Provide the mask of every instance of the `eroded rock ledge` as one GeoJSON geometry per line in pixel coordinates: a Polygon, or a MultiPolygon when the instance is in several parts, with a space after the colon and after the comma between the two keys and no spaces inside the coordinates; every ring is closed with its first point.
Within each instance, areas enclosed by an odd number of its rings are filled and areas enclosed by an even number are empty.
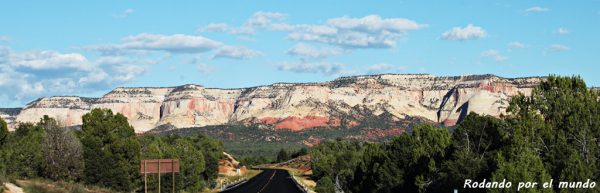
{"type": "Polygon", "coordinates": [[[81,124],[81,116],[94,108],[108,108],[115,112],[124,114],[137,132],[142,133],[161,125],[169,124],[178,128],[228,124],[260,124],[269,125],[274,129],[283,129],[300,130],[307,128],[327,126],[353,125],[364,113],[376,116],[386,113],[396,119],[419,118],[450,126],[459,122],[462,116],[471,111],[494,116],[498,116],[506,110],[509,98],[519,93],[530,94],[533,87],[542,81],[544,77],[504,78],[493,75],[479,75],[440,77],[424,74],[385,74],[379,75],[344,77],[321,83],[277,83],[270,85],[236,89],[205,88],[199,85],[186,85],[175,87],[145,87],[117,88],[99,98],[88,98],[73,96],[61,96],[41,98],[31,102],[18,112],[11,115],[0,112],[2,116],[11,120],[11,124],[18,122],[37,122],[44,114],[56,118],[70,126],[81,124]],[[347,119],[348,115],[354,119],[347,119]]]}

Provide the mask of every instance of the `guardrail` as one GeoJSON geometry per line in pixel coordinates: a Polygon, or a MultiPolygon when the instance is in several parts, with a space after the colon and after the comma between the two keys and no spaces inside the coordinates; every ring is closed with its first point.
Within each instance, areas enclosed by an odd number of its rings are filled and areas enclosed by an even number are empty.
{"type": "Polygon", "coordinates": [[[227,184],[222,185],[221,190],[222,191],[228,190],[236,187],[244,183],[249,180],[246,178],[241,178],[239,179],[234,181],[227,184]]]}
{"type": "Polygon", "coordinates": [[[288,171],[287,171],[290,176],[292,176],[292,178],[297,187],[303,192],[305,193],[309,193],[310,191],[304,184],[299,182],[299,181],[296,177],[296,176],[291,173],[288,171]]]}

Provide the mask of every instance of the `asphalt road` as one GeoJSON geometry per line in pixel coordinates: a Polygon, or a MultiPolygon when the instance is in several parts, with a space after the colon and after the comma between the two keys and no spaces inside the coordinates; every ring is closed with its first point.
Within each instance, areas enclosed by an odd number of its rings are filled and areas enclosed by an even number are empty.
{"type": "Polygon", "coordinates": [[[222,192],[225,193],[303,193],[296,185],[293,181],[292,177],[285,170],[273,169],[263,169],[263,172],[257,175],[245,183],[232,189],[222,192]]]}

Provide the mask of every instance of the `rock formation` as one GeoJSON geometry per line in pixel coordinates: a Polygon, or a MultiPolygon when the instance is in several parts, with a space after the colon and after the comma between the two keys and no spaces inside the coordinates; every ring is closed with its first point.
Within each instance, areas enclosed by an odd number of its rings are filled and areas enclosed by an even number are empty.
{"type": "Polygon", "coordinates": [[[533,87],[544,79],[538,77],[520,78],[504,78],[491,75],[479,75],[444,77],[420,74],[410,75],[384,74],[379,75],[344,77],[321,83],[278,83],[270,85],[236,89],[226,89],[208,88],[198,85],[185,85],[176,87],[154,88],[118,88],[99,98],[88,98],[69,96],[50,97],[38,99],[26,105],[14,119],[18,122],[36,122],[45,114],[56,118],[69,126],[81,124],[81,116],[94,108],[108,108],[115,112],[124,114],[136,131],[142,133],[161,125],[169,124],[178,128],[228,124],[262,124],[270,126],[274,129],[290,129],[295,131],[309,128],[327,126],[352,126],[357,121],[347,119],[348,116],[357,117],[361,112],[377,116],[386,113],[397,119],[407,119],[415,117],[450,126],[454,125],[466,114],[471,111],[494,116],[498,116],[505,111],[510,97],[519,93],[530,94],[533,87]]]}

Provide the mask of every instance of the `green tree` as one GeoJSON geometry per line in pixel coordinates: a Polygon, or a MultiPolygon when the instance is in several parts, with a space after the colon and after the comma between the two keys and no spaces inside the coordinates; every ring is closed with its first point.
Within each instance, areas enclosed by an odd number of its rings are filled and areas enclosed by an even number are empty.
{"type": "MultiPolygon", "coordinates": [[[[206,186],[208,181],[204,178],[204,174],[206,166],[203,151],[202,149],[197,147],[192,137],[164,136],[158,136],[150,135],[139,138],[142,146],[142,155],[143,159],[178,159],[180,162],[180,173],[175,175],[176,189],[180,191],[183,190],[189,192],[199,192],[206,186]]],[[[170,189],[173,180],[173,176],[169,174],[161,176],[162,185],[161,183],[163,189],[170,189]]],[[[154,191],[158,181],[157,175],[148,175],[148,187],[150,191],[154,191]]]]}
{"type": "Polygon", "coordinates": [[[443,178],[442,186],[446,189],[460,189],[461,192],[477,192],[477,189],[462,189],[465,178],[479,181],[490,178],[492,173],[496,168],[495,160],[497,152],[502,150],[509,142],[509,137],[506,131],[506,125],[504,121],[490,116],[481,116],[474,113],[469,113],[457,127],[452,134],[452,144],[450,150],[450,154],[448,158],[443,164],[442,174],[443,178]]]}
{"type": "Polygon", "coordinates": [[[365,150],[362,159],[362,161],[356,169],[354,176],[354,180],[350,189],[354,192],[390,193],[393,192],[392,187],[398,187],[404,184],[404,172],[403,168],[399,168],[395,160],[391,160],[383,145],[379,144],[365,144],[365,150]]]}
{"type": "Polygon", "coordinates": [[[43,176],[44,168],[44,158],[42,152],[42,145],[41,145],[45,135],[43,128],[38,125],[34,125],[30,123],[20,123],[17,127],[14,135],[11,135],[6,145],[5,152],[7,158],[6,161],[6,173],[9,175],[22,178],[34,178],[43,176]]]}
{"type": "Polygon", "coordinates": [[[0,119],[0,147],[5,143],[8,137],[9,133],[7,126],[7,124],[1,117],[0,119]]]}
{"type": "MultiPolygon", "coordinates": [[[[520,95],[512,98],[508,111],[509,115],[505,117],[509,124],[509,130],[512,134],[512,142],[527,146],[531,146],[533,150],[539,153],[548,171],[554,179],[559,179],[565,173],[572,173],[567,165],[579,162],[572,159],[579,159],[587,165],[589,170],[594,171],[597,179],[599,172],[598,167],[599,147],[597,142],[600,137],[600,106],[597,93],[590,91],[583,80],[579,76],[567,77],[551,76],[534,89],[530,96],[520,95]],[[573,156],[572,151],[581,157],[573,156]]],[[[581,173],[579,177],[568,175],[572,178],[584,178],[586,173],[581,173]]]]}
{"type": "Polygon", "coordinates": [[[451,137],[446,128],[435,128],[430,125],[421,125],[414,128],[412,133],[397,137],[388,145],[387,150],[391,160],[397,160],[398,168],[403,168],[405,173],[404,178],[404,184],[393,188],[393,192],[425,192],[435,190],[440,184],[442,162],[445,158],[447,150],[451,142],[451,137]]]}
{"type": "Polygon", "coordinates": [[[4,145],[7,141],[9,137],[9,131],[8,131],[6,122],[1,118],[0,119],[0,176],[4,176],[6,172],[5,170],[6,170],[5,162],[9,160],[6,160],[7,157],[6,152],[4,145]]]}
{"type": "Polygon", "coordinates": [[[290,159],[290,158],[287,151],[284,149],[282,149],[278,152],[277,157],[277,162],[284,162],[290,159]]]}
{"type": "Polygon", "coordinates": [[[301,148],[295,152],[291,154],[290,158],[292,159],[295,158],[309,154],[308,153],[308,149],[305,147],[303,147],[301,148]]]}
{"type": "Polygon", "coordinates": [[[505,179],[513,183],[511,188],[503,188],[489,189],[488,191],[493,193],[498,192],[516,192],[518,187],[518,182],[536,182],[539,184],[534,188],[521,189],[519,192],[533,193],[534,192],[553,192],[553,190],[548,188],[543,188],[542,183],[550,181],[551,177],[545,168],[540,157],[528,147],[514,147],[516,148],[506,153],[509,154],[507,159],[499,153],[497,160],[498,164],[498,169],[492,174],[492,181],[501,181],[505,179]]]}
{"type": "Polygon", "coordinates": [[[103,186],[122,191],[130,191],[134,189],[138,186],[139,175],[140,143],[136,140],[133,127],[129,125],[126,117],[121,114],[113,114],[111,110],[107,109],[94,109],[82,117],[83,125],[82,132],[80,136],[83,146],[84,158],[85,164],[84,169],[85,181],[88,183],[103,186]]]}
{"type": "Polygon", "coordinates": [[[322,193],[335,193],[335,186],[332,179],[329,177],[327,176],[322,178],[317,182],[317,186],[315,188],[315,192],[322,193]]]}
{"type": "Polygon", "coordinates": [[[218,172],[219,160],[223,157],[224,147],[222,141],[210,138],[206,135],[200,134],[201,135],[196,135],[191,138],[195,148],[201,149],[204,156],[205,169],[202,174],[204,179],[212,186],[216,185],[215,181],[218,176],[218,172]]]}

